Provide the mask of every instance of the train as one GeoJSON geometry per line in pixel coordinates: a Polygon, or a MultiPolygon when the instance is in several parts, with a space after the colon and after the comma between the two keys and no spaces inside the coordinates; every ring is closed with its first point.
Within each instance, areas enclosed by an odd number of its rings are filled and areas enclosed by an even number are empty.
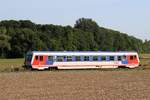
{"type": "Polygon", "coordinates": [[[139,66],[140,60],[139,62],[139,57],[137,52],[121,51],[116,52],[98,51],[30,51],[29,53],[28,51],[25,57],[25,61],[24,64],[26,68],[29,68],[41,70],[53,68],[60,69],[89,69],[106,68],[115,68],[122,67],[131,68],[135,68],[139,66]]]}

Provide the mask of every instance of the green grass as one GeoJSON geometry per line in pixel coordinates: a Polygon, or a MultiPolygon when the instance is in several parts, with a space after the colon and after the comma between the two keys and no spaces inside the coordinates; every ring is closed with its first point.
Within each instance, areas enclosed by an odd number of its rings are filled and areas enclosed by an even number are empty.
{"type": "Polygon", "coordinates": [[[139,57],[142,58],[150,58],[150,53],[148,54],[139,54],[139,57]]]}
{"type": "Polygon", "coordinates": [[[19,71],[24,70],[24,68],[22,67],[24,63],[24,59],[22,58],[18,58],[20,59],[0,59],[0,72],[6,72],[19,71]]]}
{"type": "Polygon", "coordinates": [[[150,69],[150,54],[140,54],[140,63],[144,69],[150,69]]]}

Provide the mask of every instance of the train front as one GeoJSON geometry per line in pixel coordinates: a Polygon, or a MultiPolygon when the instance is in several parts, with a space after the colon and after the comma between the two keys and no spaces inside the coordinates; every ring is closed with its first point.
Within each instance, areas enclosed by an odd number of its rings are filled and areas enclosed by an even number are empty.
{"type": "Polygon", "coordinates": [[[26,68],[32,68],[32,63],[31,65],[32,59],[32,54],[33,56],[32,52],[28,52],[25,57],[24,66],[26,68]]]}

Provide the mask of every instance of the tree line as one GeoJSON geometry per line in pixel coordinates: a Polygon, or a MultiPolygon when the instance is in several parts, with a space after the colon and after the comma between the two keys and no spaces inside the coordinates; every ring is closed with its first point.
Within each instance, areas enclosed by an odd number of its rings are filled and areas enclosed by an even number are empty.
{"type": "Polygon", "coordinates": [[[70,25],[66,26],[47,24],[43,25],[34,23],[29,20],[18,20],[20,21],[12,20],[8,20],[0,21],[0,58],[20,58],[25,56],[26,52],[34,50],[43,51],[136,51],[142,53],[150,53],[150,41],[147,41],[147,39],[144,43],[143,41],[132,36],[128,36],[127,34],[116,31],[102,27],[99,26],[96,22],[91,19],[85,18],[81,18],[76,21],[74,27],[68,26],[70,25]]]}

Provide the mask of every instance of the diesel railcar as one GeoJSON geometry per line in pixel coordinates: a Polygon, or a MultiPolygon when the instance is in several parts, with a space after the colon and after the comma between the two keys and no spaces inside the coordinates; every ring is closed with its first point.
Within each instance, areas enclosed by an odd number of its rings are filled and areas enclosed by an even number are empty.
{"type": "Polygon", "coordinates": [[[66,69],[78,69],[101,68],[114,68],[123,67],[134,68],[139,66],[139,57],[137,52],[113,52],[95,51],[32,51],[27,53],[25,58],[25,62],[24,62],[26,67],[29,67],[33,69],[37,69],[41,70],[49,68],[66,69]]]}

